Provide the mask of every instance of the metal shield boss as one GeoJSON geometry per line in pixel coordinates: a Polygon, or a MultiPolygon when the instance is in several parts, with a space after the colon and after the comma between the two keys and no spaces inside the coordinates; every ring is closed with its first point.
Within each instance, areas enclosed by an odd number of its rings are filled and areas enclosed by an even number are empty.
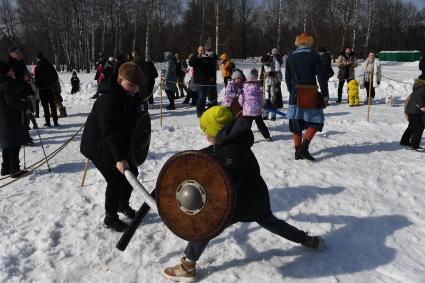
{"type": "Polygon", "coordinates": [[[149,149],[151,133],[151,121],[150,116],[148,112],[142,113],[137,122],[135,127],[134,127],[130,141],[129,163],[134,166],[139,166],[144,163],[147,157],[149,149]]]}
{"type": "Polygon", "coordinates": [[[168,228],[180,238],[190,241],[200,241],[212,239],[223,231],[227,226],[233,213],[235,202],[235,195],[233,186],[231,180],[220,164],[212,157],[208,154],[197,151],[186,151],[176,154],[168,160],[160,171],[156,186],[156,200],[159,214],[168,228]]]}

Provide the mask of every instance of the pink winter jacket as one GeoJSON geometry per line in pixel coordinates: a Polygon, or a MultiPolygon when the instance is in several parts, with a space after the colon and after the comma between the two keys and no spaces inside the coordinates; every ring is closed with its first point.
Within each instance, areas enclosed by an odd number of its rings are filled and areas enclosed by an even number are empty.
{"type": "Polygon", "coordinates": [[[236,84],[232,79],[228,84],[226,88],[225,93],[223,100],[222,105],[226,107],[231,108],[231,106],[233,102],[233,100],[241,95],[243,91],[243,84],[236,84]]]}
{"type": "Polygon", "coordinates": [[[239,96],[239,102],[243,109],[243,116],[249,116],[253,117],[262,115],[263,105],[263,96],[260,81],[248,81],[244,83],[243,94],[239,96]]]}

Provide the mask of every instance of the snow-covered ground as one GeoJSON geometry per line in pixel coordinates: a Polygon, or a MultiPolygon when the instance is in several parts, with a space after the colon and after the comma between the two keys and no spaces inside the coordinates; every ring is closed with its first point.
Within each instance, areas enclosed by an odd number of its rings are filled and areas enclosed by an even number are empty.
{"type": "MultiPolygon", "coordinates": [[[[318,134],[312,143],[311,152],[318,159],[315,163],[294,160],[291,137],[286,120],[266,121],[275,142],[266,143],[254,125],[255,141],[253,150],[259,161],[263,175],[269,187],[273,211],[277,216],[302,229],[324,237],[327,246],[320,252],[309,251],[264,230],[254,223],[235,224],[211,242],[198,263],[199,279],[204,282],[425,282],[425,154],[399,147],[399,140],[407,125],[403,112],[402,101],[411,91],[410,85],[384,79],[377,91],[377,103],[373,105],[370,122],[366,122],[367,106],[349,108],[347,104],[329,106],[326,110],[326,124],[323,132],[318,134]],[[392,108],[384,105],[384,97],[390,94],[396,97],[396,105],[392,108]]],[[[79,188],[85,158],[79,153],[80,134],[66,148],[50,161],[51,174],[44,165],[32,175],[0,189],[0,282],[165,282],[160,273],[163,267],[178,262],[186,243],[171,233],[154,213],[149,213],[125,252],[118,251],[115,246],[121,234],[103,228],[105,182],[98,171],[92,167],[88,172],[85,187],[79,188]]],[[[195,109],[177,103],[177,111],[165,112],[163,127],[159,125],[159,108],[151,110],[152,122],[152,136],[150,152],[147,160],[141,167],[141,179],[146,187],[152,189],[161,167],[174,153],[189,149],[198,149],[207,145],[199,129],[195,109]]],[[[70,95],[70,74],[62,72],[63,93],[69,117],[60,120],[61,128],[40,129],[47,153],[56,149],[78,130],[84,121],[94,102],[88,98],[95,92],[94,74],[80,74],[82,89],[79,94],[70,95]]],[[[394,64],[386,63],[383,67],[384,76],[409,83],[418,75],[417,63],[394,64]]],[[[43,157],[39,141],[36,147],[26,148],[26,163],[31,164],[43,157]]],[[[134,190],[131,201],[133,207],[138,208],[142,203],[139,192],[134,190]]],[[[236,65],[246,71],[255,65],[247,61],[236,65]]],[[[336,100],[336,84],[330,83],[331,101],[336,100]]],[[[32,130],[33,139],[38,140],[36,132],[32,130]]],[[[289,95],[283,87],[286,102],[289,95]]],[[[221,98],[224,89],[219,87],[221,98]]]]}

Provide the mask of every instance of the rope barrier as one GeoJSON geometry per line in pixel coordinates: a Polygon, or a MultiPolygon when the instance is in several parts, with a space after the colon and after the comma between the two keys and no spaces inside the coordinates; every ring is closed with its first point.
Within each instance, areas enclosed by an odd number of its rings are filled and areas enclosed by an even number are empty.
{"type": "Polygon", "coordinates": [[[393,81],[400,83],[406,84],[409,85],[414,85],[414,84],[406,82],[401,81],[394,79],[382,76],[382,78],[383,78],[393,81]]]}
{"type": "MultiPolygon", "coordinates": [[[[67,141],[47,156],[47,158],[44,158],[28,167],[26,168],[31,168],[28,172],[27,174],[23,174],[23,175],[8,182],[0,186],[0,188],[6,187],[7,186],[19,180],[28,176],[28,174],[33,172],[40,167],[50,160],[54,157],[65,148],[66,148],[69,143],[75,138],[84,127],[84,123],[74,135],[70,137],[67,141]]],[[[12,176],[8,176],[8,177],[3,179],[11,178],[10,177],[12,176]]]]}

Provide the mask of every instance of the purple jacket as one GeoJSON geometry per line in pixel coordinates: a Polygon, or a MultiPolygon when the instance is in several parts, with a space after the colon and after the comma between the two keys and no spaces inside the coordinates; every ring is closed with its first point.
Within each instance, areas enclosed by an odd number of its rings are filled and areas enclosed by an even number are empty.
{"type": "Polygon", "coordinates": [[[243,109],[243,116],[249,116],[253,117],[262,115],[263,105],[263,96],[260,81],[248,81],[244,84],[243,95],[239,95],[239,102],[243,109]]]}
{"type": "Polygon", "coordinates": [[[232,79],[228,84],[226,88],[225,93],[223,100],[222,105],[226,107],[231,108],[232,103],[235,98],[236,97],[241,96],[239,95],[243,93],[243,84],[236,84],[232,79]]]}

